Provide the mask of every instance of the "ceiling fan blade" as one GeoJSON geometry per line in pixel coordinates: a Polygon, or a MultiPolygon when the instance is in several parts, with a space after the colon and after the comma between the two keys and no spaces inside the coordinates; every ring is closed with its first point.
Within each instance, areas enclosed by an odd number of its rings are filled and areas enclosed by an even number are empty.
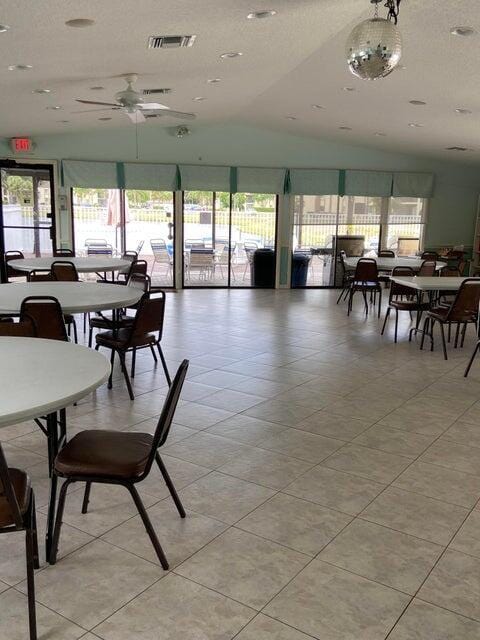
{"type": "Polygon", "coordinates": [[[93,113],[112,111],[118,110],[120,109],[112,108],[108,108],[104,109],[96,109],[84,110],[72,112],[69,113],[74,114],[93,113]]]}
{"type": "Polygon", "coordinates": [[[158,103],[142,103],[138,105],[141,109],[145,110],[160,109],[167,109],[169,108],[165,105],[158,103]]]}
{"type": "Polygon", "coordinates": [[[138,124],[140,124],[146,122],[146,119],[141,110],[138,110],[134,112],[126,112],[127,115],[133,123],[138,124]]]}
{"type": "Polygon", "coordinates": [[[101,106],[117,107],[122,106],[117,103],[110,103],[94,101],[80,99],[76,99],[77,102],[84,104],[96,105],[101,106]]]}
{"type": "Polygon", "coordinates": [[[193,120],[196,118],[196,114],[184,112],[175,111],[170,109],[164,109],[156,111],[156,115],[165,116],[169,116],[180,119],[187,120],[193,120]]]}

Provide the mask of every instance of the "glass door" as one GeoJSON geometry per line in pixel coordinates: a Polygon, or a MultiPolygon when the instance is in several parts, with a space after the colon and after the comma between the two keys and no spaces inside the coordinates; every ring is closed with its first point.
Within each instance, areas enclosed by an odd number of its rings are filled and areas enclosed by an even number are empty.
{"type": "Polygon", "coordinates": [[[0,213],[1,248],[3,252],[10,251],[21,251],[25,257],[40,257],[53,255],[55,238],[54,211],[53,168],[49,165],[39,165],[17,164],[10,166],[0,165],[0,186],[1,190],[0,213]]]}

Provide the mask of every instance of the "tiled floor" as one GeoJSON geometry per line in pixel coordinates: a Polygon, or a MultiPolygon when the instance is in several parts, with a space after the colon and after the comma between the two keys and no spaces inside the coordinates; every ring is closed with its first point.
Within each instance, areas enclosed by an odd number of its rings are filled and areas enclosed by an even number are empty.
{"type": "MultiPolygon", "coordinates": [[[[479,640],[480,628],[480,357],[467,381],[461,377],[474,340],[471,334],[464,350],[450,348],[448,363],[438,350],[420,352],[415,342],[408,344],[406,319],[400,324],[400,342],[395,346],[390,332],[380,337],[381,320],[364,317],[359,300],[350,319],[332,291],[196,291],[168,293],[164,348],[172,370],[184,356],[191,360],[189,375],[164,456],[189,515],[181,521],[157,470],[141,486],[141,493],[173,569],[163,572],[128,494],[119,488],[93,487],[89,513],[81,515],[82,492],[73,486],[68,498],[59,561],[53,568],[43,563],[36,577],[40,638],[47,640],[302,640],[479,640]]],[[[131,404],[117,370],[113,391],[103,388],[68,411],[70,434],[86,428],[153,431],[167,388],[160,368],[155,369],[149,352],[137,358],[136,400],[131,404]]],[[[0,638],[27,639],[23,534],[0,536],[0,638]]],[[[45,442],[32,421],[0,431],[10,463],[28,469],[36,489],[40,528],[43,536],[48,490],[45,442]]]]}

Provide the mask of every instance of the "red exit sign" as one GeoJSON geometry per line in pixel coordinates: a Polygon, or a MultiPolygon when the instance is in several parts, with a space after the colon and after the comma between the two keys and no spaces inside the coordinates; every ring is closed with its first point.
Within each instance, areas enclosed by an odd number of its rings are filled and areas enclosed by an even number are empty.
{"type": "Polygon", "coordinates": [[[14,153],[23,153],[32,151],[33,146],[30,138],[17,137],[11,139],[11,148],[14,153]]]}

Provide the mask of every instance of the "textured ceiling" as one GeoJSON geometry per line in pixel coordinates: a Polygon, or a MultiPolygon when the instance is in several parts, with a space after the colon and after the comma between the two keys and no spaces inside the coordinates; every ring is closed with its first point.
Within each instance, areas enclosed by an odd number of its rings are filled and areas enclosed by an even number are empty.
{"type": "MultiPolygon", "coordinates": [[[[346,38],[353,25],[372,14],[369,0],[175,0],[82,0],[18,0],[0,3],[0,23],[11,25],[9,31],[0,35],[0,135],[7,137],[134,125],[120,112],[71,113],[82,109],[75,97],[111,102],[114,93],[125,86],[119,75],[133,71],[139,74],[138,88],[172,87],[172,94],[158,100],[175,110],[194,111],[199,117],[192,127],[227,121],[258,126],[308,136],[471,162],[480,160],[480,95],[477,88],[479,82],[480,34],[466,39],[449,35],[451,26],[468,25],[480,30],[479,0],[402,0],[400,26],[404,41],[403,69],[382,80],[370,83],[353,78],[346,67],[344,50],[346,38]],[[146,50],[147,37],[156,34],[197,34],[193,48],[166,50],[146,50]],[[92,18],[96,25],[85,29],[67,28],[64,23],[71,18],[92,18]],[[250,10],[275,9],[278,15],[266,20],[246,20],[250,10]],[[243,51],[243,57],[221,61],[220,54],[229,51],[243,51]],[[444,147],[455,145],[470,147],[474,150],[463,153],[447,152],[444,147]],[[8,71],[9,64],[33,64],[30,71],[8,71]],[[50,88],[53,93],[46,95],[31,94],[33,89],[50,88]],[[456,115],[457,107],[472,110],[472,115],[456,115]],[[424,100],[427,106],[410,106],[410,99],[424,100]],[[206,83],[209,77],[223,80],[217,84],[206,83]],[[412,121],[425,125],[415,129],[408,126],[412,121]],[[94,85],[105,87],[102,91],[91,91],[94,85]],[[196,96],[205,97],[204,102],[191,101],[196,96]],[[346,86],[357,89],[352,93],[341,89],[346,86]],[[46,108],[55,105],[63,107],[57,111],[46,108]],[[324,109],[312,109],[313,104],[323,105],[324,109]],[[111,122],[97,119],[111,116],[111,122]]],[[[142,127],[171,126],[180,122],[167,118],[148,121],[142,127]]]]}

